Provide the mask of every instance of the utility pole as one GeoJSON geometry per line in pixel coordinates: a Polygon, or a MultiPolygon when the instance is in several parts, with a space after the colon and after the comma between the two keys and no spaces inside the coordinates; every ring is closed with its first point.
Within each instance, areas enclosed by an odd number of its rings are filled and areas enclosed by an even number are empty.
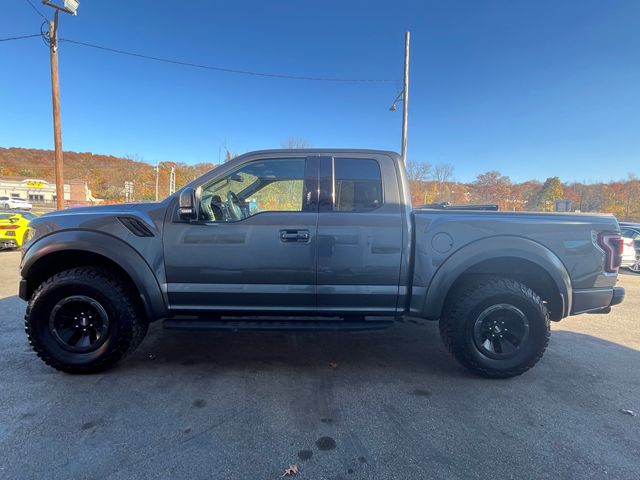
{"type": "Polygon", "coordinates": [[[401,159],[406,166],[407,156],[407,140],[408,118],[409,85],[409,58],[410,36],[410,32],[405,32],[404,70],[403,87],[402,91],[397,96],[389,109],[392,112],[397,110],[397,104],[402,101],[403,105],[403,113],[401,139],[401,159]]]}
{"type": "Polygon", "coordinates": [[[159,162],[157,162],[156,165],[155,169],[156,173],[155,190],[155,201],[158,202],[159,198],[159,162]]]}
{"type": "Polygon", "coordinates": [[[52,97],[53,120],[54,136],[55,162],[56,202],[56,207],[59,211],[64,208],[64,190],[63,157],[61,127],[60,110],[60,94],[58,72],[58,40],[57,36],[58,24],[58,16],[59,10],[72,15],[76,15],[79,1],[75,0],[64,0],[63,6],[52,3],[48,0],[43,0],[43,4],[51,7],[55,9],[53,21],[49,21],[49,38],[50,54],[52,97]]]}
{"type": "Polygon", "coordinates": [[[405,34],[405,43],[404,66],[403,95],[403,111],[402,134],[402,138],[401,155],[403,163],[406,165],[407,159],[407,139],[408,117],[409,89],[409,60],[410,38],[410,32],[406,31],[405,34]]]}
{"type": "Polygon", "coordinates": [[[60,210],[64,208],[64,186],[63,163],[62,137],[61,132],[60,106],[58,68],[57,38],[58,10],[55,10],[53,21],[49,21],[49,35],[50,55],[51,75],[54,137],[55,159],[56,204],[56,208],[60,210]]]}

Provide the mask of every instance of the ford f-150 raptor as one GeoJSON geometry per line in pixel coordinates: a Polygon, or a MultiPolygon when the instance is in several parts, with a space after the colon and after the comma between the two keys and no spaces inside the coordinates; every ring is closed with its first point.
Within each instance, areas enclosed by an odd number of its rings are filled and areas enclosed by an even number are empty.
{"type": "Polygon", "coordinates": [[[140,344],[150,322],[162,320],[166,328],[215,329],[372,329],[391,326],[395,320],[407,316],[438,321],[443,341],[455,358],[470,370],[487,377],[508,377],[524,373],[541,358],[550,337],[550,322],[585,312],[607,312],[624,299],[624,289],[616,285],[622,243],[616,218],[607,215],[501,212],[449,207],[412,209],[405,168],[396,153],[382,151],[309,149],[252,152],[220,165],[161,202],[79,208],[53,212],[32,221],[21,264],[20,297],[28,301],[25,323],[29,341],[42,360],[54,368],[71,373],[95,372],[111,366],[140,344]]]}

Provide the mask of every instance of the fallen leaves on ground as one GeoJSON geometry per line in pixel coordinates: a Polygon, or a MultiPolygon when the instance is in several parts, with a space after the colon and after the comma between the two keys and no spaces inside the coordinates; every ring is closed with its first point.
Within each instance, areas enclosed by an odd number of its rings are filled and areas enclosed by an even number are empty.
{"type": "Polygon", "coordinates": [[[296,475],[299,471],[299,467],[296,465],[289,465],[289,467],[285,469],[285,470],[282,476],[280,477],[283,477],[291,475],[296,475]]]}

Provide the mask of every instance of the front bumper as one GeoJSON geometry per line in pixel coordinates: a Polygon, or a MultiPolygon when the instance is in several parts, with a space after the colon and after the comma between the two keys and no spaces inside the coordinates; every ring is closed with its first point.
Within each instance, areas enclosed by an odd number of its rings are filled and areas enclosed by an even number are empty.
{"type": "Polygon", "coordinates": [[[609,313],[612,306],[617,305],[623,302],[626,290],[622,287],[613,287],[611,288],[599,288],[574,290],[571,315],[575,315],[583,313],[609,313]]]}
{"type": "Polygon", "coordinates": [[[0,249],[14,248],[18,247],[17,243],[15,239],[0,239],[0,249]]]}

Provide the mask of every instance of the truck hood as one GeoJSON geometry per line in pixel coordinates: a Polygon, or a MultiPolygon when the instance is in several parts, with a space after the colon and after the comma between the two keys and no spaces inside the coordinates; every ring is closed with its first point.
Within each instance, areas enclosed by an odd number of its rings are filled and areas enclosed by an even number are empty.
{"type": "Polygon", "coordinates": [[[151,210],[158,207],[161,203],[152,202],[154,203],[140,203],[118,204],[111,205],[91,206],[70,208],[63,210],[52,211],[43,215],[42,218],[49,218],[53,217],[85,214],[96,215],[112,215],[118,213],[130,213],[131,210],[134,210],[143,212],[151,210]]]}

